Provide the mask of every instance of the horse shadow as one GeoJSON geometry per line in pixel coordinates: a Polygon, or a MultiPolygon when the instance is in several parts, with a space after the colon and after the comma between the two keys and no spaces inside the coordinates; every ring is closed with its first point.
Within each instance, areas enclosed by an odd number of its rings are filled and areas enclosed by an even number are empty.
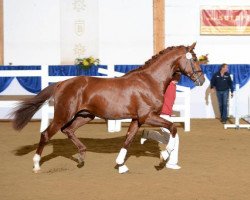
{"type": "MultiPolygon", "coordinates": [[[[109,154],[116,153],[118,154],[125,140],[125,136],[119,136],[121,137],[107,138],[103,139],[93,138],[79,138],[82,143],[86,145],[87,149],[87,154],[88,152],[101,153],[107,153],[109,154]]],[[[40,163],[41,165],[46,162],[59,156],[72,160],[78,164],[78,160],[75,155],[79,152],[72,142],[67,138],[63,139],[53,139],[49,141],[47,145],[51,145],[53,150],[51,153],[42,157],[40,163]]],[[[127,159],[131,156],[141,157],[142,156],[151,157],[155,157],[159,158],[160,154],[160,148],[158,143],[152,140],[147,141],[142,145],[140,142],[140,138],[138,135],[134,140],[129,149],[128,148],[128,153],[126,159],[127,159]]],[[[13,151],[16,156],[22,156],[36,150],[38,146],[38,143],[35,144],[22,146],[13,151]]],[[[159,170],[163,168],[161,162],[160,162],[159,166],[155,166],[156,169],[159,170]]],[[[77,165],[80,169],[81,165],[77,165]]]]}

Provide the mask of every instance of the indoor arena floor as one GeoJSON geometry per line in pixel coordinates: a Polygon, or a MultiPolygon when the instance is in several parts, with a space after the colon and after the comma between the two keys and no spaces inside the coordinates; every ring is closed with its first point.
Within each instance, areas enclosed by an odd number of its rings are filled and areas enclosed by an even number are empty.
{"type": "Polygon", "coordinates": [[[76,134],[87,147],[87,152],[85,164],[82,168],[78,168],[76,161],[77,149],[67,137],[61,133],[57,133],[45,148],[42,157],[41,172],[36,174],[32,173],[33,157],[40,137],[39,130],[40,122],[30,122],[20,133],[13,130],[10,122],[0,122],[0,200],[53,200],[57,199],[64,200],[84,200],[142,200],[224,200],[250,200],[250,130],[246,129],[237,130],[233,129],[225,130],[220,122],[215,119],[197,119],[191,121],[191,132],[185,133],[182,127],[178,128],[180,139],[179,163],[182,168],[177,171],[159,167],[159,150],[164,147],[152,141],[146,141],[143,146],[139,142],[141,132],[146,126],[141,128],[129,151],[128,158],[126,164],[130,170],[128,174],[119,174],[115,168],[115,160],[123,143],[128,125],[125,123],[120,133],[108,133],[106,125],[103,121],[97,121],[80,128],[76,134]]]}

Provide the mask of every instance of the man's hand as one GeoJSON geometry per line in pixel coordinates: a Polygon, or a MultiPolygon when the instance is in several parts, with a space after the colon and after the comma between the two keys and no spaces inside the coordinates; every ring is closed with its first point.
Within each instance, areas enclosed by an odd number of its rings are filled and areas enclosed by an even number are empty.
{"type": "Polygon", "coordinates": [[[211,88],[210,91],[211,94],[215,93],[215,89],[213,88],[211,88]]]}

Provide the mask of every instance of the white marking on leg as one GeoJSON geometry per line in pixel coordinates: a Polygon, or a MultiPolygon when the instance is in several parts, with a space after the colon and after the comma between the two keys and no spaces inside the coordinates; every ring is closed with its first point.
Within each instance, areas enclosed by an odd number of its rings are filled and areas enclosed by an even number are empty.
{"type": "Polygon", "coordinates": [[[123,148],[122,147],[117,157],[116,162],[116,163],[120,165],[121,164],[123,164],[127,153],[127,149],[123,148]]]}
{"type": "Polygon", "coordinates": [[[178,157],[179,145],[179,138],[178,134],[176,134],[175,139],[175,145],[173,150],[170,155],[168,162],[169,165],[177,165],[178,161],[178,157]]]}
{"type": "Polygon", "coordinates": [[[168,151],[169,150],[163,150],[165,151],[161,151],[161,157],[166,161],[170,154],[168,151]]]}
{"type": "Polygon", "coordinates": [[[170,133],[169,141],[168,144],[166,148],[169,152],[172,152],[174,150],[175,144],[175,137],[174,139],[170,133]]]}
{"type": "Polygon", "coordinates": [[[81,154],[79,153],[77,158],[78,158],[79,165],[80,164],[84,162],[84,160],[81,154]]]}
{"type": "Polygon", "coordinates": [[[41,168],[40,169],[40,164],[39,163],[41,159],[40,155],[36,154],[35,154],[33,158],[34,167],[33,170],[34,172],[38,172],[41,168]]]}

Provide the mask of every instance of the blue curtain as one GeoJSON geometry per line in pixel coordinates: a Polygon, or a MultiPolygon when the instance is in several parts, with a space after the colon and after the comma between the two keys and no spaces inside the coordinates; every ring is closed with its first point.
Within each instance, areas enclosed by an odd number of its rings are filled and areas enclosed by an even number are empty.
{"type": "Polygon", "coordinates": [[[229,72],[234,75],[233,79],[234,85],[237,84],[241,85],[239,86],[241,87],[245,85],[250,79],[250,65],[229,65],[229,72]]]}
{"type": "MultiPolygon", "coordinates": [[[[140,67],[140,65],[115,65],[115,71],[120,71],[118,72],[126,73],[132,70],[136,69],[140,67]]],[[[195,85],[188,77],[182,75],[180,80],[178,84],[179,85],[192,88],[196,86],[195,85]]]]}
{"type": "Polygon", "coordinates": [[[27,90],[28,91],[32,93],[38,94],[41,90],[41,77],[16,77],[21,86],[27,90]]]}
{"type": "MultiPolygon", "coordinates": [[[[7,88],[14,78],[15,75],[13,73],[13,77],[1,77],[1,71],[4,70],[40,70],[41,68],[41,66],[0,66],[0,92],[1,92],[7,88]]],[[[38,93],[41,89],[41,77],[17,77],[17,79],[21,86],[31,93],[38,93]]]]}
{"type": "Polygon", "coordinates": [[[82,75],[87,76],[106,76],[103,74],[98,73],[98,68],[103,68],[107,69],[107,67],[108,66],[104,65],[93,66],[88,69],[82,69],[80,66],[76,65],[53,65],[49,66],[49,76],[78,76],[82,75]]]}
{"type": "Polygon", "coordinates": [[[195,87],[195,86],[194,82],[187,77],[188,76],[181,75],[181,78],[179,82],[178,81],[178,85],[187,87],[191,88],[191,89],[195,87]]]}
{"type": "MultiPolygon", "coordinates": [[[[239,84],[241,88],[243,86],[249,81],[250,77],[250,65],[248,64],[230,64],[228,65],[230,74],[234,75],[233,76],[233,81],[234,87],[235,89],[235,85],[238,84],[239,84]]],[[[204,74],[206,75],[209,80],[211,80],[212,77],[215,72],[219,71],[220,65],[216,64],[218,65],[203,65],[201,66],[204,74]]]]}
{"type": "Polygon", "coordinates": [[[0,93],[6,89],[12,81],[14,78],[15,77],[0,77],[0,93]]]}
{"type": "Polygon", "coordinates": [[[114,67],[115,71],[121,72],[122,73],[126,73],[132,70],[139,68],[141,65],[115,65],[114,67]]]}
{"type": "MultiPolygon", "coordinates": [[[[233,76],[234,78],[233,83],[235,88],[235,84],[239,84],[241,88],[243,86],[249,81],[250,77],[250,65],[248,64],[229,64],[229,71],[233,76]]],[[[201,68],[203,72],[207,77],[210,81],[213,75],[213,74],[219,70],[220,66],[219,64],[214,64],[216,65],[201,65],[201,68]]],[[[126,73],[129,71],[137,68],[141,66],[139,65],[115,65],[115,71],[120,71],[118,72],[126,73]]],[[[187,87],[190,87],[191,89],[195,87],[195,85],[192,80],[191,80],[187,77],[183,75],[182,75],[180,80],[178,84],[179,85],[187,87]]]]}

